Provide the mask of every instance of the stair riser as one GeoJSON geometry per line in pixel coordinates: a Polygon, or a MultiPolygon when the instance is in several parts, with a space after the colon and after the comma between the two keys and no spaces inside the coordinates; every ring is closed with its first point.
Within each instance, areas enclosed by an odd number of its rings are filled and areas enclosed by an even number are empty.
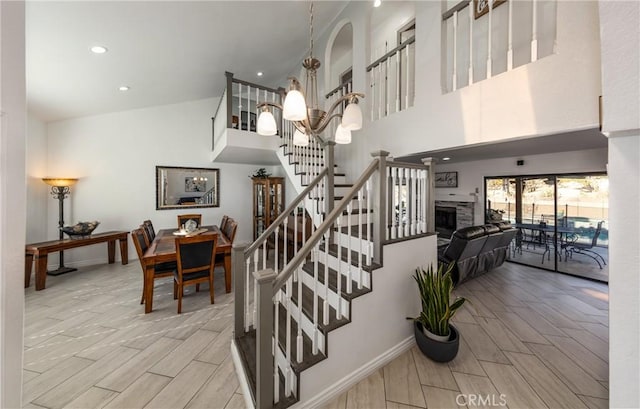
{"type": "MultiPolygon", "coordinates": [[[[341,316],[349,319],[349,301],[344,299],[329,288],[328,293],[328,299],[329,303],[337,312],[338,308],[338,301],[341,305],[341,316]]],[[[317,291],[317,293],[324,301],[325,297],[325,286],[320,282],[315,282],[312,275],[307,273],[303,272],[303,284],[307,286],[309,289],[313,290],[315,284],[317,291]]],[[[324,276],[324,270],[319,268],[318,275],[324,276]]]]}
{"type": "MultiPolygon", "coordinates": [[[[348,272],[350,269],[351,275],[350,279],[356,282],[352,284],[353,288],[351,289],[355,290],[360,282],[360,270],[358,266],[350,265],[346,261],[342,260],[339,261],[338,259],[330,254],[326,257],[324,252],[321,252],[319,258],[319,262],[324,263],[326,259],[327,263],[330,268],[336,271],[340,271],[343,276],[348,279],[349,277],[348,272]]],[[[362,270],[362,287],[369,287],[369,272],[362,270]]],[[[344,288],[343,291],[347,291],[344,288]]]]}
{"type": "MultiPolygon", "coordinates": [[[[360,240],[358,237],[348,236],[347,234],[343,233],[334,232],[332,243],[337,245],[340,240],[341,247],[349,247],[355,251],[360,251],[360,240]]],[[[372,246],[372,242],[366,240],[366,235],[364,235],[362,241],[362,253],[366,255],[366,246],[369,246],[370,254],[374,254],[371,252],[372,246]]]]}
{"type": "MultiPolygon", "coordinates": [[[[315,335],[314,336],[315,327],[312,321],[302,312],[302,330],[309,338],[313,340],[315,335]]],[[[318,330],[317,333],[317,345],[318,351],[324,353],[326,352],[325,345],[325,338],[323,333],[318,330]]],[[[291,299],[290,306],[292,318],[296,323],[300,324],[299,319],[299,314],[300,312],[297,305],[291,299]]],[[[287,309],[287,304],[285,304],[286,297],[284,291],[280,291],[280,299],[283,306],[287,309]]],[[[293,290],[297,292],[297,283],[294,282],[293,290]]],[[[296,340],[292,340],[293,343],[296,340]]]]}

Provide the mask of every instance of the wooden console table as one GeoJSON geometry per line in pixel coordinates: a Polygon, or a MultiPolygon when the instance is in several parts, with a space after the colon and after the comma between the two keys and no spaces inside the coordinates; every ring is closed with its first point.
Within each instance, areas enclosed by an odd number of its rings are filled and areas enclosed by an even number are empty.
{"type": "Polygon", "coordinates": [[[79,247],[87,246],[95,244],[107,242],[108,248],[108,261],[110,265],[115,262],[115,250],[116,240],[119,241],[122,263],[124,265],[128,264],[128,232],[124,231],[111,231],[109,232],[94,234],[86,238],[54,240],[45,242],[29,244],[26,245],[25,278],[25,288],[29,287],[34,256],[36,260],[36,275],[35,284],[36,292],[45,289],[48,258],[49,253],[57,252],[79,247]]]}

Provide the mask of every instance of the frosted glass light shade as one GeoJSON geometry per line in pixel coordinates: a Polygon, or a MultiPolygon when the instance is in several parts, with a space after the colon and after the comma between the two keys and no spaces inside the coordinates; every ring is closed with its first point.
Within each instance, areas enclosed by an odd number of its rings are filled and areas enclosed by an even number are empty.
{"type": "Polygon", "coordinates": [[[350,130],[343,127],[342,125],[338,125],[335,135],[335,140],[336,144],[347,144],[351,143],[351,132],[350,130]]]}
{"type": "Polygon", "coordinates": [[[47,184],[51,186],[58,187],[66,187],[71,186],[77,182],[79,180],[76,178],[43,178],[42,180],[47,184]]]}
{"type": "Polygon", "coordinates": [[[290,121],[301,121],[306,119],[307,114],[307,110],[306,103],[304,97],[300,91],[296,90],[290,90],[286,95],[283,106],[283,114],[284,118],[290,121]]]}
{"type": "Polygon", "coordinates": [[[296,146],[300,146],[304,147],[309,145],[309,138],[307,134],[303,133],[298,130],[297,129],[294,133],[293,140],[293,144],[296,146]]]}
{"type": "Polygon", "coordinates": [[[363,118],[362,120],[362,112],[358,104],[354,103],[347,104],[347,106],[343,114],[341,124],[343,128],[350,130],[360,130],[362,127],[363,118]]]}
{"type": "Polygon", "coordinates": [[[277,132],[277,125],[274,117],[272,113],[268,110],[260,113],[258,118],[257,129],[257,133],[261,135],[268,136],[275,135],[277,132]]]}

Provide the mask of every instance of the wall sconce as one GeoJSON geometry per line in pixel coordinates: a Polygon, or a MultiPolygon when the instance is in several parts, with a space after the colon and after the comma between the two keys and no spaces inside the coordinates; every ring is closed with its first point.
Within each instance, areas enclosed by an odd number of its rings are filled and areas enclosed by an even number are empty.
{"type": "MultiPolygon", "coordinates": [[[[43,178],[42,180],[51,187],[51,195],[59,201],[59,220],[58,224],[59,228],[59,239],[63,240],[63,233],[62,229],[64,226],[63,206],[64,200],[70,193],[70,186],[74,185],[79,180],[76,178],[43,178]]],[[[64,251],[59,251],[59,267],[55,270],[46,272],[49,275],[58,275],[77,270],[74,268],[69,268],[64,265],[64,251]]]]}

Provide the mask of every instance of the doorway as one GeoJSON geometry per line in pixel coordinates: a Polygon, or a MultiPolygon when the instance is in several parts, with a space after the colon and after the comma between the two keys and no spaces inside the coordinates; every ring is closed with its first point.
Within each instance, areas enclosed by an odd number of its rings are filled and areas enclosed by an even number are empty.
{"type": "Polygon", "coordinates": [[[519,232],[511,245],[508,259],[513,262],[600,281],[608,282],[608,176],[603,173],[590,173],[586,174],[561,174],[523,176],[485,177],[485,222],[509,221],[519,232]]]}

